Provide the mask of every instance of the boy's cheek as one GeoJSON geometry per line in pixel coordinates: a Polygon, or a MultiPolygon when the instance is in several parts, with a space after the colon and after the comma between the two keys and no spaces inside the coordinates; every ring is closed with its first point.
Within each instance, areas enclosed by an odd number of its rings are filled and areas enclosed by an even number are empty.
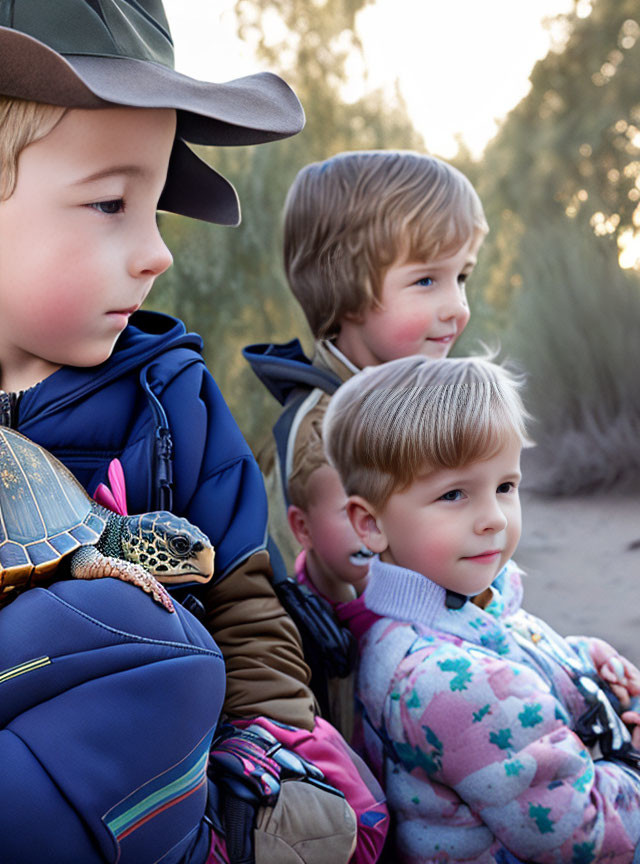
{"type": "Polygon", "coordinates": [[[403,356],[402,351],[403,347],[414,348],[417,343],[421,343],[426,339],[429,334],[429,323],[416,317],[408,315],[397,322],[390,323],[390,325],[382,330],[384,336],[386,328],[386,338],[390,346],[398,349],[398,356],[403,356]]]}
{"type": "Polygon", "coordinates": [[[66,332],[73,328],[77,315],[77,305],[73,303],[62,300],[58,303],[50,303],[42,302],[33,306],[31,317],[31,326],[34,332],[40,332],[44,341],[51,341],[51,336],[55,342],[58,334],[66,332]]]}
{"type": "Polygon", "coordinates": [[[61,303],[51,307],[45,307],[41,306],[34,316],[34,320],[44,324],[46,321],[49,327],[56,329],[63,328],[68,325],[73,319],[73,308],[67,304],[61,303]]]}
{"type": "Polygon", "coordinates": [[[458,323],[458,331],[457,336],[459,337],[460,335],[466,327],[469,322],[470,318],[470,310],[468,306],[467,307],[464,314],[459,320],[458,323]]]}
{"type": "Polygon", "coordinates": [[[439,573],[451,559],[451,545],[444,540],[439,541],[431,538],[427,541],[425,537],[418,536],[415,543],[407,544],[405,548],[405,554],[412,560],[406,564],[409,568],[428,576],[439,573]]]}

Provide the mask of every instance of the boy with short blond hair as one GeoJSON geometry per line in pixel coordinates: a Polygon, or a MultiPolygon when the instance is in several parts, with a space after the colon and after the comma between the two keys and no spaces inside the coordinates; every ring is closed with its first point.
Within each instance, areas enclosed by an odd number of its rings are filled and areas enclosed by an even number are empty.
{"type": "Polygon", "coordinates": [[[258,376],[285,407],[275,431],[277,442],[269,441],[257,458],[265,476],[270,510],[269,527],[291,573],[298,550],[287,524],[288,489],[308,453],[322,452],[321,423],[330,394],[360,368],[414,353],[436,358],[446,356],[470,319],[464,284],[474,267],[478,250],[488,229],[480,200],[468,179],[454,167],[434,157],[407,151],[363,151],[342,153],[324,161],[308,165],[299,172],[287,196],[284,217],[284,264],[289,286],[304,311],[316,342],[311,367],[298,346],[250,345],[244,353],[258,376]]]}
{"type": "Polygon", "coordinates": [[[640,672],[602,640],[562,636],[521,608],[521,575],[511,558],[520,537],[520,452],[527,443],[525,413],[514,376],[484,358],[442,359],[434,363],[423,357],[407,357],[361,372],[340,388],[329,405],[323,425],[327,453],[349,495],[347,510],[358,538],[375,553],[363,598],[366,609],[378,618],[361,638],[357,686],[367,755],[384,782],[391,811],[395,814],[396,861],[427,864],[433,861],[466,862],[542,861],[636,861],[640,838],[640,718],[630,699],[640,694],[640,672]]]}
{"type": "Polygon", "coordinates": [[[285,200],[283,253],[286,276],[292,292],[300,304],[315,339],[333,339],[340,344],[344,338],[345,321],[362,316],[380,303],[384,277],[388,269],[400,261],[431,262],[457,251],[471,238],[480,240],[488,230],[481,203],[468,179],[451,165],[434,157],[407,151],[354,151],[337,155],[323,162],[309,164],[299,172],[285,200]]]}

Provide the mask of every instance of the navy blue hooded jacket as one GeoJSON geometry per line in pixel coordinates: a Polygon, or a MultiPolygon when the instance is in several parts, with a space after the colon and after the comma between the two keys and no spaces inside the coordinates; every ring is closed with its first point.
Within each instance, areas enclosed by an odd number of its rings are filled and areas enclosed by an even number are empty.
{"type": "Polygon", "coordinates": [[[16,429],[45,447],[70,468],[91,495],[100,482],[107,482],[107,470],[112,458],[119,458],[124,468],[129,513],[139,513],[154,509],[171,509],[199,526],[211,539],[216,550],[214,579],[220,579],[265,545],[267,505],[260,471],[201,355],[202,341],[198,335],[186,332],[181,321],[160,313],[141,311],[134,314],[107,362],[91,368],[63,367],[23,394],[18,406],[16,429]]]}
{"type": "MultiPolygon", "coordinates": [[[[206,737],[215,727],[224,696],[226,711],[243,716],[261,714],[298,725],[313,724],[313,699],[305,684],[299,637],[276,599],[268,579],[268,557],[265,552],[267,502],[259,469],[201,356],[201,337],[186,333],[182,323],[164,314],[137,312],[121,336],[110,359],[91,369],[63,367],[22,395],[10,423],[64,462],[91,494],[107,477],[108,464],[117,456],[124,468],[129,513],[164,507],[190,519],[210,536],[216,551],[215,588],[206,592],[208,623],[231,669],[226,692],[222,661],[216,650],[215,660],[189,666],[183,679],[162,676],[164,665],[171,674],[181,666],[171,663],[175,646],[162,646],[152,655],[144,647],[145,614],[157,616],[166,628],[176,618],[153,604],[145,593],[106,579],[99,583],[67,582],[54,587],[84,602],[85,592],[102,592],[97,583],[120,593],[126,588],[141,608],[125,627],[119,618],[111,621],[113,643],[94,645],[91,638],[102,633],[102,600],[87,613],[99,623],[70,630],[61,654],[77,653],[83,658],[87,679],[68,715],[57,706],[69,702],[59,662],[30,678],[31,703],[23,703],[13,690],[0,690],[0,734],[21,727],[23,710],[37,720],[31,730],[40,747],[47,748],[47,728],[56,724],[56,775],[37,754],[26,772],[31,744],[20,747],[15,759],[0,749],[0,812],[21,813],[20,794],[29,804],[16,824],[22,832],[37,816],[36,800],[48,800],[51,785],[60,791],[51,819],[44,820],[32,842],[33,857],[21,857],[19,837],[16,846],[4,845],[11,816],[0,822],[0,862],[28,864],[33,860],[92,862],[92,857],[71,850],[100,846],[104,860],[113,860],[114,842],[133,850],[127,860],[141,864],[145,861],[198,862],[209,835],[201,798],[192,798],[188,818],[181,818],[181,808],[171,808],[179,823],[153,843],[146,829],[123,834],[143,803],[125,809],[105,826],[101,802],[116,808],[115,789],[128,793],[164,769],[165,752],[179,765],[195,747],[206,749],[206,737]],[[101,656],[117,656],[119,640],[134,644],[131,675],[125,665],[112,676],[100,675],[101,656]],[[104,737],[101,724],[76,722],[87,706],[91,718],[117,716],[116,735],[104,737]],[[90,799],[83,798],[91,773],[84,769],[84,747],[95,764],[95,788],[90,799]],[[185,718],[186,700],[166,698],[182,689],[194,698],[193,717],[185,718]],[[117,784],[99,789],[110,775],[110,763],[121,772],[117,784]],[[57,823],[73,832],[73,845],[54,832],[57,823]],[[127,691],[136,704],[127,703],[118,695],[127,691]],[[158,725],[140,722],[158,714],[158,725]],[[170,836],[176,837],[175,849],[165,843],[170,836]],[[52,851],[43,854],[49,835],[52,851]],[[131,741],[122,736],[132,725],[131,741]],[[186,824],[192,833],[181,833],[186,824]]],[[[68,616],[44,589],[33,589],[0,611],[0,675],[41,656],[54,657],[66,627],[88,621],[81,614],[68,616]],[[29,631],[42,634],[41,649],[21,641],[29,631]],[[20,657],[7,650],[15,641],[20,657]]],[[[161,635],[157,638],[180,643],[184,640],[161,635]]],[[[4,738],[12,747],[13,735],[4,738]]]]}
{"type": "MultiPolygon", "coordinates": [[[[0,612],[0,860],[4,862],[117,860],[126,861],[203,861],[208,851],[209,828],[203,817],[207,790],[201,784],[208,745],[220,712],[225,690],[223,658],[210,637],[183,609],[170,616],[140,591],[110,580],[95,583],[69,582],[27,592],[0,612]],[[162,808],[148,807],[147,794],[162,808]]],[[[216,550],[216,579],[220,579],[265,545],[266,503],[260,472],[201,356],[202,340],[174,318],[156,313],[137,312],[121,336],[111,357],[97,368],[62,368],[22,395],[10,423],[63,461],[91,494],[106,477],[111,459],[119,457],[125,473],[129,513],[168,507],[199,525],[210,537],[216,550]]]]}
{"type": "Polygon", "coordinates": [[[63,367],[23,394],[11,423],[29,438],[43,445],[71,469],[91,495],[107,477],[108,465],[118,456],[124,469],[129,513],[139,513],[154,509],[169,509],[193,522],[210,537],[215,549],[215,578],[208,584],[182,588],[175,594],[194,593],[203,603],[206,623],[225,659],[226,673],[225,712],[242,717],[262,715],[292,725],[312,728],[315,708],[298,632],[274,594],[266,545],[267,503],[261,473],[201,355],[201,337],[186,332],[183,323],[169,316],[153,312],[136,312],[121,335],[109,360],[90,368],[63,367]]]}

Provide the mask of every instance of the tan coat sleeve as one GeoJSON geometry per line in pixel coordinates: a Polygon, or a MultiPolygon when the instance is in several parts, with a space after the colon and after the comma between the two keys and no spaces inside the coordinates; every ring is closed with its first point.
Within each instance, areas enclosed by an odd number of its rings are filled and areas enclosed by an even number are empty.
{"type": "Polygon", "coordinates": [[[206,625],[224,656],[227,679],[224,712],[232,717],[250,717],[260,715],[301,728],[312,729],[316,710],[315,700],[309,687],[310,673],[303,659],[301,640],[296,627],[276,596],[268,575],[270,569],[268,552],[262,551],[253,555],[238,568],[208,590],[205,596],[206,625]]]}

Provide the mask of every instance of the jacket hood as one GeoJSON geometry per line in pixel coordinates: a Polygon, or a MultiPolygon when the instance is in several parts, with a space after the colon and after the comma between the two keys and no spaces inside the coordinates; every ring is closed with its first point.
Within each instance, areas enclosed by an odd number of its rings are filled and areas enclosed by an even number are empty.
{"type": "Polygon", "coordinates": [[[341,382],[337,376],[327,370],[317,368],[306,355],[299,340],[294,339],[284,344],[266,343],[259,343],[246,346],[241,352],[256,375],[267,389],[282,405],[286,404],[291,394],[299,387],[310,389],[318,388],[330,394],[336,391],[341,382]]]}
{"type": "Polygon", "coordinates": [[[103,388],[107,384],[136,368],[140,368],[169,348],[186,347],[201,352],[203,345],[200,335],[187,332],[183,323],[174,317],[161,313],[143,310],[133,314],[128,325],[119,338],[111,356],[105,363],[92,367],[62,367],[46,379],[46,386],[37,385],[24,393],[20,409],[21,423],[27,422],[32,414],[37,414],[39,419],[58,410],[63,406],[86,399],[88,395],[103,388]]]}

